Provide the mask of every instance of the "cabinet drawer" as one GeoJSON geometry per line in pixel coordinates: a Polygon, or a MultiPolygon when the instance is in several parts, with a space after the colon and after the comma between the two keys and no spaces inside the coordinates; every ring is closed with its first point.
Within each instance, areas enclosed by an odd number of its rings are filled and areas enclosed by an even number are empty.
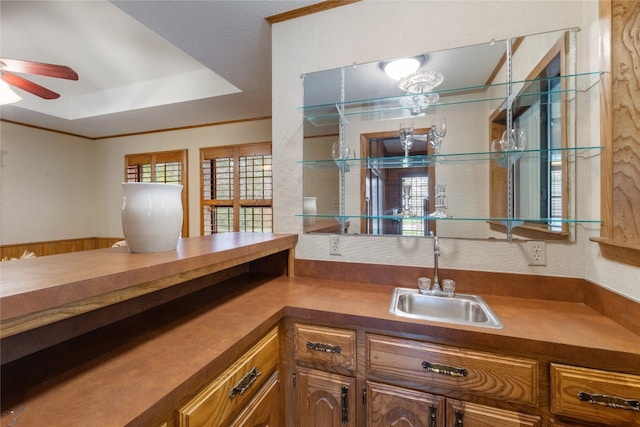
{"type": "Polygon", "coordinates": [[[414,383],[428,385],[431,389],[444,394],[447,390],[467,392],[492,398],[535,405],[538,400],[538,362],[534,360],[496,355],[491,353],[479,352],[432,344],[413,340],[396,338],[372,334],[367,334],[366,341],[367,354],[366,367],[370,374],[396,378],[414,383]]]}
{"type": "Polygon", "coordinates": [[[269,378],[270,374],[276,370],[279,354],[278,333],[277,328],[269,333],[230,367],[215,379],[188,402],[178,410],[177,423],[179,427],[201,427],[222,425],[229,417],[239,412],[251,399],[269,378]]]}
{"type": "Polygon", "coordinates": [[[321,363],[327,366],[356,370],[356,332],[351,330],[295,323],[294,326],[294,356],[296,361],[321,363]]]}
{"type": "Polygon", "coordinates": [[[504,427],[539,427],[543,426],[541,418],[537,416],[475,404],[451,399],[446,399],[446,426],[470,426],[474,427],[479,426],[504,427]]]}
{"type": "Polygon", "coordinates": [[[257,426],[280,427],[283,425],[281,418],[282,414],[279,381],[277,372],[275,372],[256,396],[230,425],[230,427],[246,427],[257,426]]]}
{"type": "Polygon", "coordinates": [[[551,411],[556,414],[572,417],[587,421],[603,422],[609,425],[640,425],[640,376],[557,364],[551,364],[551,411]]]}

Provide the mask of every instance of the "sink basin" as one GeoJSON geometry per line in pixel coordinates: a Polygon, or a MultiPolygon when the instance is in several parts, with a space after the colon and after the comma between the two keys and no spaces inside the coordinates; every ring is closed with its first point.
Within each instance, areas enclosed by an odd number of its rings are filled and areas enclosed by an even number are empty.
{"type": "Polygon", "coordinates": [[[473,295],[457,294],[453,297],[439,296],[427,294],[420,294],[417,289],[403,288],[396,288],[393,293],[389,310],[391,314],[409,318],[484,327],[500,329],[504,326],[485,301],[479,296],[473,295]]]}

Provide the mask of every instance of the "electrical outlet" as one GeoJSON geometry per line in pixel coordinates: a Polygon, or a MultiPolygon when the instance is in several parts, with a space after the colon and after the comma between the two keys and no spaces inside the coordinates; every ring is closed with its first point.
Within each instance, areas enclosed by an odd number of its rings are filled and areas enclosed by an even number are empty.
{"type": "Polygon", "coordinates": [[[332,255],[341,255],[340,250],[340,236],[338,235],[330,235],[329,238],[329,254],[332,255]]]}
{"type": "Polygon", "coordinates": [[[546,243],[543,241],[527,241],[527,253],[528,265],[533,266],[544,266],[547,264],[546,259],[546,243]]]}

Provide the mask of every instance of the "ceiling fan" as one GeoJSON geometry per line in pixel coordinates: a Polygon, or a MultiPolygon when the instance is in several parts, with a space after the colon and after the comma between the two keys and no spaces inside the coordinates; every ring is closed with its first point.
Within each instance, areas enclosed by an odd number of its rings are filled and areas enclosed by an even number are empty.
{"type": "Polygon", "coordinates": [[[71,80],[78,80],[78,75],[74,70],[67,66],[20,60],[14,59],[0,58],[0,65],[1,79],[8,84],[45,99],[57,99],[61,95],[44,87],[28,80],[14,73],[18,73],[40,75],[49,77],[66,79],[71,80]]]}

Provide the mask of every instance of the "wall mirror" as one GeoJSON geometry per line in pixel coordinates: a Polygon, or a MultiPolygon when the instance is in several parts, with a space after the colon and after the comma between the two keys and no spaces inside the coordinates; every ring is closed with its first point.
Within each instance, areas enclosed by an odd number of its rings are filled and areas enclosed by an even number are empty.
{"type": "Polygon", "coordinates": [[[472,238],[507,238],[506,228],[547,232],[553,238],[571,236],[568,225],[575,214],[571,208],[575,187],[574,175],[564,150],[575,146],[575,47],[574,30],[563,30],[477,45],[413,55],[419,64],[418,70],[405,79],[394,80],[385,73],[386,60],[312,73],[303,76],[304,104],[303,188],[305,200],[304,232],[343,232],[351,234],[381,234],[423,236],[434,232],[443,237],[472,238]],[[517,157],[509,155],[505,165],[505,157],[514,138],[506,138],[506,148],[501,143],[509,112],[513,130],[525,129],[526,143],[517,157]],[[400,125],[409,121],[413,128],[412,147],[406,153],[401,143],[400,125]],[[539,153],[548,148],[557,149],[561,156],[539,153]],[[446,123],[444,135],[439,139],[437,131],[446,123]],[[524,220],[520,222],[510,221],[512,216],[524,220]],[[513,53],[508,61],[507,48],[513,53]]]}

